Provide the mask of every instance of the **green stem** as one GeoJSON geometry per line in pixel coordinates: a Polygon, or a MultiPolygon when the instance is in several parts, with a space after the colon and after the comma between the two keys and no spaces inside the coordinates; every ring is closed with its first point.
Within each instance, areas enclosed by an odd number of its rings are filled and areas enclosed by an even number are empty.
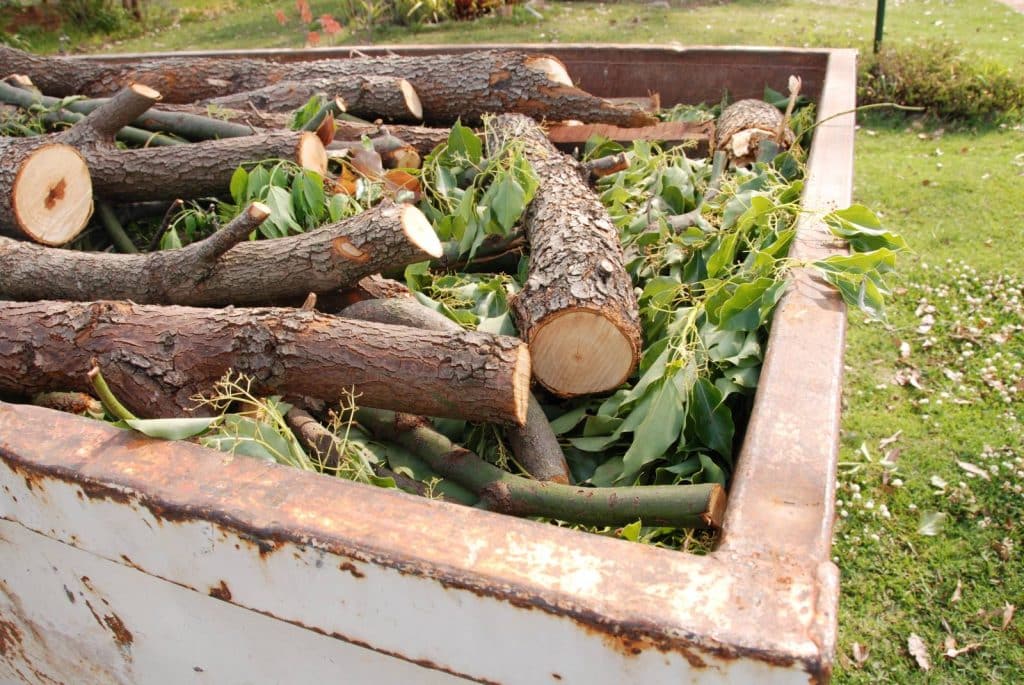
{"type": "Polygon", "coordinates": [[[88,376],[97,395],[106,410],[110,415],[125,421],[134,420],[138,418],[117,399],[107,384],[103,377],[98,365],[94,365],[88,373],[88,376]]]}
{"type": "Polygon", "coordinates": [[[531,480],[510,474],[487,462],[475,454],[453,443],[420,418],[384,410],[359,408],[355,419],[379,438],[396,442],[426,462],[432,469],[472,491],[480,497],[480,508],[520,516],[536,516],[595,526],[621,526],[640,520],[646,525],[692,528],[718,527],[721,523],[726,501],[724,490],[717,484],[587,488],[531,480]]]}
{"type": "Polygon", "coordinates": [[[123,228],[109,204],[100,201],[97,205],[97,212],[102,223],[112,241],[119,251],[123,253],[130,254],[138,253],[138,249],[123,228]]]}

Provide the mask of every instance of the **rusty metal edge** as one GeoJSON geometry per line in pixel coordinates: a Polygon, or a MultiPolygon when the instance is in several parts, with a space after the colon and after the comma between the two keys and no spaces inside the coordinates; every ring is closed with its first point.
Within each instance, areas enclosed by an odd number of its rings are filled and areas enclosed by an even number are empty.
{"type": "MultiPolygon", "coordinates": [[[[775,546],[773,541],[766,542],[764,521],[756,516],[757,507],[780,485],[778,480],[764,480],[765,474],[787,460],[787,452],[756,450],[769,412],[761,392],[739,461],[732,505],[727,513],[726,532],[722,546],[708,558],[689,558],[686,565],[696,571],[714,573],[756,564],[761,568],[790,576],[799,575],[811,580],[817,589],[815,616],[807,626],[807,636],[817,647],[810,653],[781,653],[756,647],[765,642],[764,626],[752,625],[721,640],[709,640],[698,634],[701,630],[678,632],[665,643],[665,627],[634,620],[627,631],[668,649],[697,647],[724,656],[752,656],[763,660],[792,663],[800,662],[815,681],[822,682],[828,678],[835,641],[835,609],[838,599],[835,568],[827,559],[830,533],[834,515],[832,508],[836,446],[838,438],[837,409],[830,403],[815,415],[824,418],[830,446],[826,453],[824,470],[828,475],[810,497],[825,514],[819,518],[815,536],[801,544],[775,546]]],[[[841,118],[820,127],[812,154],[805,198],[812,198],[818,208],[846,204],[849,200],[849,173],[844,174],[844,182],[827,184],[814,174],[822,155],[818,153],[830,132],[851,132],[851,143],[839,155],[838,163],[852,169],[852,125],[841,118]]],[[[756,56],[766,53],[786,54],[827,55],[828,62],[825,92],[820,106],[821,118],[841,106],[837,83],[847,83],[854,71],[855,51],[838,50],[739,48],[739,52],[756,56]]],[[[424,566],[413,559],[399,560],[389,552],[379,556],[344,545],[338,552],[399,568],[406,563],[408,572],[435,575],[439,580],[471,590],[493,594],[494,587],[488,583],[478,586],[468,581],[464,570],[448,569],[453,573],[441,572],[434,566],[424,566]]],[[[796,251],[805,250],[805,257],[819,248],[828,251],[838,249],[831,241],[822,242],[819,224],[807,220],[801,224],[796,251]]],[[[764,371],[773,379],[785,369],[785,355],[778,353],[777,331],[786,326],[786,310],[783,306],[775,323],[764,371]]],[[[819,319],[831,344],[839,341],[840,352],[845,329],[845,315],[832,302],[819,319]]],[[[786,299],[785,305],[799,304],[801,297],[819,301],[822,295],[814,291],[821,285],[805,274],[800,274],[786,299]],[[800,292],[806,284],[811,291],[800,292]]],[[[238,520],[224,522],[254,535],[271,537],[289,532],[253,525],[253,512],[239,512],[238,520]]],[[[123,492],[117,484],[125,474],[109,471],[90,479],[95,486],[123,492]]],[[[225,56],[266,56],[281,55],[288,51],[206,51],[198,54],[225,56]]],[[[631,49],[688,52],[721,49],[665,46],[621,46],[631,49]]],[[[587,624],[606,621],[609,616],[596,616],[577,607],[568,612],[587,624]]],[[[556,614],[566,612],[569,607],[557,601],[538,602],[533,605],[556,614]]],[[[336,56],[338,49],[303,50],[301,59],[336,56]]],[[[549,535],[570,537],[558,544],[587,544],[571,531],[549,531],[549,535]]],[[[379,50],[424,51],[446,49],[442,47],[374,46],[379,50]]],[[[637,550],[616,544],[615,556],[632,556],[637,550]]],[[[215,512],[189,507],[188,516],[216,516],[215,512]]],[[[834,357],[836,384],[841,378],[841,354],[834,357]]],[[[297,536],[305,544],[314,538],[324,542],[323,536],[309,534],[297,536]]],[[[64,476],[76,482],[82,478],[73,468],[64,476]]],[[[167,513],[175,503],[156,503],[167,513]]],[[[43,465],[22,463],[22,468],[38,468],[43,465]]],[[[522,594],[518,598],[506,596],[507,601],[522,601],[522,594]]],[[[346,483],[332,483],[333,487],[351,487],[346,483]]],[[[493,46],[457,46],[461,49],[493,46]]],[[[118,59],[131,59],[132,55],[118,55],[118,59]]],[[[553,46],[524,46],[541,49],[553,46]]],[[[809,420],[806,425],[821,428],[809,420]]],[[[777,382],[768,380],[769,387],[777,382]]],[[[557,46],[561,49],[577,46],[557,46]]]]}

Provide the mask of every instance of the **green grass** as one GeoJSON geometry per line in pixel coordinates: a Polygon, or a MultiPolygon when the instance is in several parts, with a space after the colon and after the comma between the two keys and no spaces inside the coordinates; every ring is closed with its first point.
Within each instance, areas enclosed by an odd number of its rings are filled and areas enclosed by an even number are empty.
{"type": "MultiPolygon", "coordinates": [[[[847,353],[839,494],[841,516],[835,530],[834,557],[842,572],[840,628],[834,683],[1024,683],[1024,531],[1024,437],[1021,426],[1024,374],[1017,365],[1024,357],[1024,131],[1017,127],[946,130],[873,116],[864,120],[856,138],[855,199],[875,209],[908,240],[915,253],[902,261],[887,325],[865,323],[852,314],[847,353]],[[932,670],[922,671],[907,649],[909,635],[919,635],[928,647],[932,670]],[[921,516],[931,512],[945,514],[945,524],[934,536],[920,533],[921,516]],[[980,645],[951,659],[942,655],[944,641],[951,636],[958,647],[980,645]],[[989,480],[969,473],[957,461],[988,470],[989,480]],[[1021,610],[1003,630],[1007,603],[1021,610]],[[887,452],[895,464],[881,463],[887,452]]],[[[410,30],[382,29],[375,33],[375,42],[603,42],[871,47],[875,2],[869,0],[744,1],[688,7],[676,1],[671,11],[643,4],[549,3],[540,22],[517,8],[512,17],[410,30]]],[[[292,2],[257,3],[250,0],[208,0],[204,2],[150,3],[150,11],[166,25],[160,31],[105,44],[100,38],[73,42],[80,49],[130,51],[254,47],[301,47],[306,37],[292,2]],[[290,22],[282,27],[273,16],[275,8],[285,12],[290,22]]],[[[1024,16],[992,0],[909,0],[888,5],[886,44],[946,40],[1024,73],[1024,16]]],[[[343,31],[321,45],[364,42],[366,34],[343,31]]],[[[56,49],[55,36],[27,36],[38,50],[56,49]]],[[[329,4],[312,0],[313,15],[330,10],[329,4]]]]}

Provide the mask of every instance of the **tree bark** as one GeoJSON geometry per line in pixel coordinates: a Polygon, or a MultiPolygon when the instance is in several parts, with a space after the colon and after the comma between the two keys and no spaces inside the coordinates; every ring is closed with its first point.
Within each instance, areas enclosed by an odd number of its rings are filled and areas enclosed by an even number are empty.
{"type": "Polygon", "coordinates": [[[258,305],[304,296],[309,292],[333,291],[354,283],[364,276],[438,256],[441,246],[429,222],[416,207],[385,202],[361,214],[299,235],[271,240],[247,241],[246,237],[269,213],[269,209],[256,203],[212,237],[179,249],[132,255],[54,250],[0,238],[0,296],[24,300],[53,299],[71,300],[124,299],[139,303],[201,306],[258,305]]]}
{"type": "MultiPolygon", "coordinates": [[[[570,472],[564,454],[540,404],[531,393],[525,425],[506,428],[506,435],[518,463],[533,477],[539,480],[566,483],[570,483],[570,472]]],[[[391,299],[373,299],[354,303],[340,312],[341,316],[367,321],[407,326],[434,331],[462,331],[461,326],[439,313],[421,304],[410,296],[391,299]]]]}
{"type": "Polygon", "coordinates": [[[44,301],[29,303],[0,301],[0,392],[30,395],[52,390],[88,390],[88,371],[97,364],[117,398],[132,412],[144,417],[196,415],[192,397],[207,390],[230,370],[253,378],[253,393],[287,395],[337,401],[354,388],[361,405],[477,421],[523,424],[526,417],[529,381],[529,354],[518,339],[470,332],[442,333],[349,320],[295,309],[208,309],[138,305],[126,302],[75,303],[44,301]]]}
{"type": "Polygon", "coordinates": [[[337,77],[282,81],[257,89],[206,99],[202,104],[235,109],[245,109],[249,107],[272,113],[287,112],[300,108],[316,93],[322,92],[331,97],[339,97],[345,102],[345,111],[357,117],[399,122],[414,122],[422,119],[423,111],[418,95],[412,85],[403,78],[391,76],[357,75],[346,75],[337,77]]]}
{"type": "Polygon", "coordinates": [[[0,58],[10,71],[29,75],[44,93],[59,96],[82,94],[96,97],[112,94],[128,82],[141,82],[160,91],[167,102],[187,102],[260,88],[280,82],[369,75],[403,77],[411,83],[422,101],[424,120],[451,123],[457,119],[478,124],[482,115],[489,113],[520,112],[539,119],[558,120],[568,119],[637,127],[654,123],[654,118],[636,103],[613,103],[576,88],[562,63],[552,56],[497,50],[467,53],[401,57],[357,58],[281,63],[253,59],[177,58],[143,61],[129,64],[65,58],[42,58],[0,45],[0,58]]]}
{"type": "Polygon", "coordinates": [[[716,126],[715,149],[727,151],[731,164],[738,166],[748,165],[756,160],[761,143],[767,139],[780,144],[780,148],[787,148],[794,141],[794,133],[785,127],[781,141],[777,139],[778,132],[784,124],[784,116],[775,106],[761,100],[753,99],[744,99],[731,104],[722,111],[716,126]]]}
{"type": "Polygon", "coordinates": [[[51,245],[62,245],[73,239],[86,227],[93,210],[93,186],[86,160],[74,147],[62,143],[52,136],[29,138],[0,138],[0,233],[51,245]]]}
{"type": "Polygon", "coordinates": [[[287,159],[324,176],[327,162],[324,146],[313,132],[281,131],[230,139],[207,141],[172,147],[122,150],[100,147],[84,150],[93,178],[94,191],[97,195],[113,202],[131,202],[149,200],[171,200],[181,197],[197,197],[223,195],[227,193],[232,175],[239,166],[267,159],[287,159]]]}
{"type": "Polygon", "coordinates": [[[618,232],[603,205],[587,184],[582,167],[572,159],[558,153],[535,123],[520,115],[499,115],[491,128],[488,145],[495,149],[511,138],[522,141],[524,152],[539,177],[539,187],[522,221],[530,251],[530,274],[521,292],[510,303],[521,336],[530,345],[536,379],[556,395],[567,397],[610,390],[625,382],[639,361],[640,343],[639,313],[632,283],[625,269],[618,232]]]}
{"type": "Polygon", "coordinates": [[[398,443],[423,460],[435,471],[472,491],[481,498],[477,506],[498,512],[520,516],[537,516],[593,526],[622,526],[641,520],[643,525],[697,528],[720,528],[726,505],[726,495],[720,484],[677,485],[589,488],[534,481],[507,473],[452,442],[429,426],[423,419],[381,410],[363,408],[357,411],[356,419],[378,437],[398,443]]]}
{"type": "Polygon", "coordinates": [[[358,140],[365,136],[375,140],[382,136],[389,136],[399,139],[409,145],[419,153],[421,157],[425,157],[439,145],[446,143],[450,135],[450,129],[407,125],[393,125],[361,124],[356,122],[337,120],[335,124],[337,138],[348,140],[358,140]]]}

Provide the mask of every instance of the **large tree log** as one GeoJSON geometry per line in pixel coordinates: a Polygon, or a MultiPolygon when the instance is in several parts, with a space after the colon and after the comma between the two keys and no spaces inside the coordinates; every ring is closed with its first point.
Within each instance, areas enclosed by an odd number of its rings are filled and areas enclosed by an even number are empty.
{"type": "Polygon", "coordinates": [[[93,187],[88,167],[84,158],[75,148],[49,137],[22,138],[0,138],[0,233],[28,239],[50,245],[61,245],[76,237],[87,224],[93,210],[93,187]]]}
{"type": "Polygon", "coordinates": [[[129,82],[140,82],[160,90],[167,102],[186,102],[260,88],[279,82],[372,75],[407,78],[420,97],[425,120],[449,123],[461,118],[463,122],[478,122],[484,113],[521,112],[539,119],[560,120],[572,119],[587,122],[640,126],[654,123],[654,117],[635,104],[610,102],[575,87],[564,65],[552,56],[497,50],[442,55],[363,57],[302,62],[278,63],[263,60],[185,57],[127,63],[39,57],[0,45],[0,60],[13,72],[28,74],[44,93],[59,96],[82,94],[93,96],[110,95],[129,82]]]}
{"type": "MultiPolygon", "coordinates": [[[[570,472],[564,454],[540,404],[531,393],[526,421],[523,426],[511,426],[506,431],[506,436],[518,463],[536,480],[570,483],[570,472]]],[[[435,331],[455,331],[462,330],[458,324],[439,313],[421,304],[411,296],[388,299],[370,299],[352,304],[341,311],[341,316],[382,323],[407,326],[435,331]]]]}
{"type": "Polygon", "coordinates": [[[268,207],[252,204],[239,218],[209,238],[180,249],[132,255],[54,250],[0,237],[0,296],[24,300],[55,299],[71,300],[124,299],[140,303],[206,306],[265,304],[347,286],[370,274],[439,256],[442,247],[427,218],[413,205],[396,205],[386,201],[362,214],[298,235],[273,240],[245,241],[246,236],[270,213],[268,207]]]}
{"type": "Polygon", "coordinates": [[[578,163],[555,150],[536,123],[520,115],[498,116],[489,132],[488,145],[495,149],[512,138],[523,142],[525,154],[539,177],[539,187],[522,221],[530,249],[530,273],[525,286],[510,304],[522,338],[529,344],[537,381],[559,396],[572,396],[611,390],[626,381],[638,362],[640,351],[639,314],[631,280],[626,272],[618,233],[604,206],[587,184],[584,171],[578,163]]]}
{"type": "Polygon", "coordinates": [[[27,395],[52,390],[88,390],[88,371],[97,364],[115,395],[132,412],[144,417],[194,415],[193,395],[206,391],[230,370],[252,377],[254,393],[290,395],[336,401],[353,387],[360,404],[436,416],[520,424],[525,422],[529,389],[529,353],[518,339],[471,332],[443,333],[350,320],[295,309],[207,309],[140,305],[124,302],[75,303],[44,301],[29,303],[0,301],[0,392],[27,395]]]}
{"type": "Polygon", "coordinates": [[[252,107],[258,110],[275,113],[292,111],[301,107],[316,93],[322,92],[331,97],[339,97],[345,102],[345,111],[357,117],[400,122],[414,122],[422,119],[423,109],[419,98],[414,88],[406,79],[392,76],[346,75],[338,77],[309,79],[298,81],[284,81],[253,90],[210,98],[199,104],[235,109],[244,109],[252,107]]]}

